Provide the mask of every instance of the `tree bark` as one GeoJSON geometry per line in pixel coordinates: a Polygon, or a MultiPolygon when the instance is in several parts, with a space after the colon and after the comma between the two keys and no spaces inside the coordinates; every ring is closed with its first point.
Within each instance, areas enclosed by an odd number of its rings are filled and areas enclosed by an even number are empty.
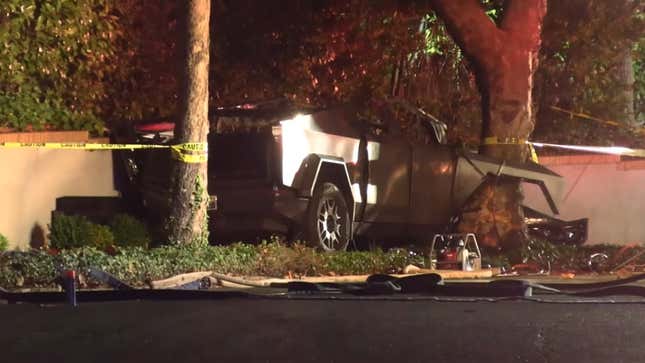
{"type": "MultiPolygon", "coordinates": [[[[473,67],[482,100],[482,140],[481,153],[506,161],[525,162],[529,155],[529,149],[521,140],[527,140],[534,128],[534,114],[532,107],[533,76],[537,67],[542,21],[546,11],[546,0],[507,0],[504,4],[504,14],[498,26],[487,16],[479,0],[431,0],[430,4],[445,23],[449,33],[462,50],[473,67]],[[498,143],[491,142],[491,137],[497,138],[498,143]]],[[[489,179],[477,190],[465,208],[459,228],[462,232],[475,232],[485,246],[512,248],[524,243],[527,237],[521,205],[523,197],[518,180],[489,179]]]]}
{"type": "MultiPolygon", "coordinates": [[[[175,125],[175,139],[177,144],[190,143],[206,143],[209,130],[208,109],[209,32],[210,10],[210,0],[183,0],[182,38],[179,44],[182,48],[181,56],[183,61],[179,104],[180,116],[175,125]]],[[[170,212],[163,227],[169,243],[192,243],[198,241],[207,241],[208,237],[207,208],[208,204],[207,181],[207,162],[191,163],[175,159],[171,166],[171,189],[170,212]]]]}
{"type": "Polygon", "coordinates": [[[635,117],[634,102],[634,88],[635,80],[632,56],[631,44],[628,45],[621,56],[621,61],[619,69],[619,77],[621,85],[623,89],[623,96],[621,100],[623,103],[623,111],[626,125],[630,127],[638,127],[635,117]]]}

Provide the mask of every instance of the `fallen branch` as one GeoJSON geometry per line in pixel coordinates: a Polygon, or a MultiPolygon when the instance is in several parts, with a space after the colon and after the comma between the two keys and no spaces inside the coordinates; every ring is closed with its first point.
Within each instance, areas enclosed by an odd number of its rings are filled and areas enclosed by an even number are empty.
{"type": "Polygon", "coordinates": [[[611,272],[614,272],[626,266],[630,263],[634,261],[638,258],[645,254],[645,250],[642,250],[633,256],[629,258],[625,261],[612,269],[611,272]]]}
{"type": "Polygon", "coordinates": [[[163,280],[151,281],[147,282],[152,289],[168,289],[173,288],[189,283],[202,279],[214,273],[210,271],[202,271],[200,272],[194,272],[177,275],[163,280]]]}

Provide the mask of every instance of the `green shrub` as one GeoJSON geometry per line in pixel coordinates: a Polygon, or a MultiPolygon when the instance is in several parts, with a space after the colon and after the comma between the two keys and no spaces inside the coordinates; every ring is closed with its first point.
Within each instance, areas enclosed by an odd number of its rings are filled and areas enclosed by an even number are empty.
{"type": "Polygon", "coordinates": [[[59,250],[83,247],[95,247],[101,249],[108,247],[114,244],[114,236],[108,227],[93,223],[83,216],[70,216],[62,214],[54,214],[50,228],[50,240],[51,246],[59,250]]]}
{"type": "Polygon", "coordinates": [[[146,227],[142,222],[131,216],[126,214],[118,214],[113,219],[111,223],[111,229],[117,246],[137,246],[147,248],[150,243],[150,236],[146,227]]]}
{"type": "Polygon", "coordinates": [[[4,235],[0,234],[0,252],[2,252],[8,250],[9,245],[9,241],[8,240],[4,235]]]}
{"type": "Polygon", "coordinates": [[[89,228],[89,222],[86,217],[78,216],[70,216],[57,213],[53,215],[50,227],[50,242],[52,247],[58,249],[63,249],[79,247],[87,245],[87,239],[89,228]]]}
{"type": "Polygon", "coordinates": [[[85,129],[101,135],[104,123],[98,119],[110,94],[110,85],[117,79],[122,79],[116,73],[120,58],[117,53],[123,30],[116,29],[120,21],[112,8],[115,1],[78,1],[66,0],[53,2],[49,1],[2,0],[2,28],[0,35],[3,45],[0,49],[0,126],[10,126],[21,130],[33,128],[37,130],[47,128],[70,130],[85,129]]]}
{"type": "Polygon", "coordinates": [[[95,247],[99,249],[105,249],[115,244],[115,238],[111,230],[108,226],[90,223],[88,231],[87,246],[91,246],[95,247]]]}

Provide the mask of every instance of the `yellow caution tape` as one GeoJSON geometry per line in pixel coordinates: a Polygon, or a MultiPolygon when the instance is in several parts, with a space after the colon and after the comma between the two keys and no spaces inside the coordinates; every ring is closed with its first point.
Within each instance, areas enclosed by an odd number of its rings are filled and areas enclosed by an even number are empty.
{"type": "Polygon", "coordinates": [[[570,118],[576,117],[589,120],[595,121],[599,123],[618,128],[634,133],[642,135],[645,134],[645,128],[613,120],[607,120],[587,114],[581,112],[577,112],[558,107],[554,105],[549,107],[551,109],[566,114],[570,116],[570,118]]]}
{"type": "Polygon", "coordinates": [[[526,139],[511,137],[501,137],[491,136],[493,137],[488,137],[484,138],[483,143],[485,145],[515,145],[526,144],[527,140],[526,139]]]}
{"type": "Polygon", "coordinates": [[[539,159],[536,151],[532,143],[528,142],[527,142],[530,152],[531,155],[530,156],[531,159],[534,163],[539,164],[539,159]]]}
{"type": "Polygon", "coordinates": [[[586,114],[581,112],[577,112],[561,108],[554,105],[550,107],[551,109],[557,111],[568,114],[571,117],[575,116],[576,117],[582,118],[595,121],[606,124],[612,126],[618,127],[622,127],[625,125],[613,120],[606,120],[586,114]]]}
{"type": "Polygon", "coordinates": [[[195,152],[207,152],[208,150],[208,144],[206,143],[184,143],[182,144],[174,145],[175,148],[178,149],[186,151],[195,152]]]}
{"type": "Polygon", "coordinates": [[[103,150],[124,150],[147,149],[171,149],[173,157],[177,160],[187,163],[203,163],[208,161],[208,147],[207,143],[186,143],[174,145],[138,144],[112,144],[90,143],[51,143],[53,142],[39,143],[4,142],[0,144],[0,148],[38,148],[64,150],[86,150],[90,151],[103,150]]]}
{"type": "Polygon", "coordinates": [[[158,145],[136,144],[112,144],[90,143],[54,143],[50,142],[42,143],[33,143],[11,142],[0,143],[0,147],[9,148],[43,148],[52,149],[75,150],[107,150],[140,149],[144,149],[167,148],[171,146],[167,145],[158,145]]]}
{"type": "Polygon", "coordinates": [[[483,145],[528,145],[531,159],[533,162],[537,163],[539,162],[537,154],[534,149],[530,142],[522,138],[506,137],[502,138],[493,136],[484,138],[483,145]]]}
{"type": "Polygon", "coordinates": [[[175,159],[182,161],[186,163],[202,163],[207,162],[208,158],[208,143],[182,143],[184,144],[175,145],[171,146],[172,154],[175,159]]]}
{"type": "Polygon", "coordinates": [[[173,152],[173,157],[177,160],[181,161],[185,163],[204,163],[208,161],[208,155],[206,154],[195,155],[189,154],[182,154],[177,152],[173,152]]]}

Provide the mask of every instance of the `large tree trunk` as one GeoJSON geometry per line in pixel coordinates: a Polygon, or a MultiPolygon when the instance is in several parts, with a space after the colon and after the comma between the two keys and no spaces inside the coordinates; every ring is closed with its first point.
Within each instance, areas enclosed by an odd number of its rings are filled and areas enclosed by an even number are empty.
{"type": "MultiPolygon", "coordinates": [[[[482,98],[482,117],[483,121],[481,153],[504,160],[525,162],[530,154],[525,142],[534,129],[534,116],[531,97],[534,73],[537,65],[542,20],[546,12],[546,0],[507,0],[504,4],[504,15],[498,27],[486,14],[479,0],[431,0],[431,5],[445,23],[449,33],[460,47],[473,67],[482,98]]],[[[497,178],[488,180],[477,190],[465,208],[459,228],[463,232],[475,232],[485,246],[512,248],[522,244],[527,237],[521,205],[523,197],[519,182],[497,178]]]]}
{"type": "Polygon", "coordinates": [[[631,44],[628,45],[621,55],[621,62],[619,68],[619,78],[623,91],[623,96],[621,101],[623,102],[623,111],[626,125],[632,127],[638,127],[635,117],[634,102],[634,88],[635,80],[632,56],[631,44]]]}
{"type": "MultiPolygon", "coordinates": [[[[180,95],[180,117],[175,126],[175,137],[178,144],[195,143],[205,147],[209,130],[208,111],[209,20],[210,16],[210,0],[184,0],[183,11],[185,16],[182,29],[184,37],[180,43],[183,48],[181,54],[183,62],[180,95]]],[[[197,241],[207,241],[208,236],[207,213],[208,198],[207,187],[207,164],[204,160],[197,162],[176,159],[171,167],[171,198],[170,213],[164,225],[167,240],[172,243],[191,243],[197,241]]]]}

